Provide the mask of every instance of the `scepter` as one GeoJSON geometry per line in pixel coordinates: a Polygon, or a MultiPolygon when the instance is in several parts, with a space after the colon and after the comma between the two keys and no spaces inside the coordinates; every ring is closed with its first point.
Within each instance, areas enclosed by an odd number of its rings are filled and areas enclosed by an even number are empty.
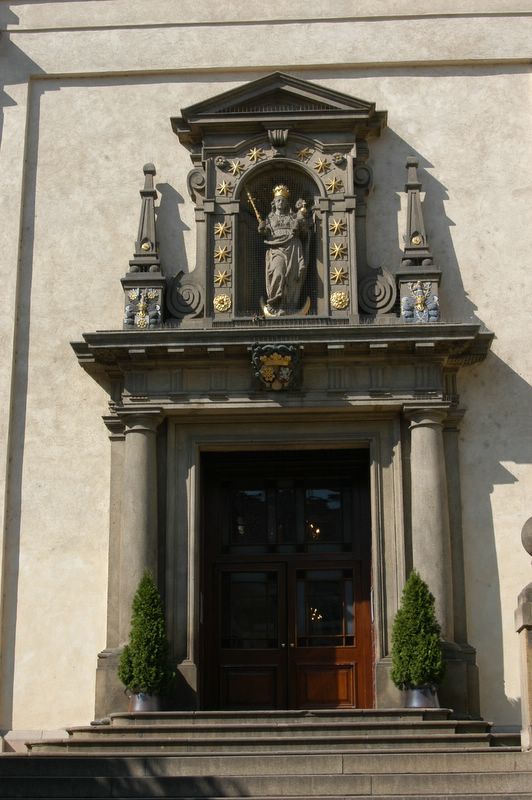
{"type": "Polygon", "coordinates": [[[245,190],[250,204],[255,214],[256,218],[259,223],[262,223],[263,221],[258,211],[254,201],[249,191],[245,190]]]}

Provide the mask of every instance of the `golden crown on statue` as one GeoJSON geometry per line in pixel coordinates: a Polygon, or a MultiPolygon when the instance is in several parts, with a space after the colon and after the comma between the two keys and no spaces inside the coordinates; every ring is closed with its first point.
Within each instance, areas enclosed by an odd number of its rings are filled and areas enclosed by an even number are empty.
{"type": "Polygon", "coordinates": [[[276,197],[281,196],[288,199],[290,193],[288,187],[285,185],[278,185],[274,187],[273,192],[273,196],[276,197]]]}

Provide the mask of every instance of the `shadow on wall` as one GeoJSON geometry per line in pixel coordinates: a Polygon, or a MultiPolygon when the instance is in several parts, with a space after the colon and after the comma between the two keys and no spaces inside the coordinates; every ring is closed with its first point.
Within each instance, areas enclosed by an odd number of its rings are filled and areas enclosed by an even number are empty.
{"type": "Polygon", "coordinates": [[[516,484],[518,480],[503,463],[529,464],[532,445],[529,432],[531,428],[532,390],[529,384],[493,353],[489,353],[486,361],[472,369],[463,371],[460,388],[464,406],[470,409],[463,419],[461,437],[461,479],[462,484],[464,547],[469,640],[477,649],[481,694],[481,709],[500,724],[516,724],[520,718],[519,702],[507,696],[504,663],[503,632],[515,632],[513,615],[518,594],[506,609],[501,606],[500,551],[519,553],[527,560],[526,554],[521,545],[521,521],[507,529],[495,531],[492,495],[497,487],[516,484]]]}
{"type": "Polygon", "coordinates": [[[190,229],[181,221],[180,208],[186,202],[182,195],[167,183],[157,183],[156,188],[160,195],[156,214],[157,234],[159,243],[162,273],[170,277],[181,271],[186,273],[190,271],[185,246],[183,233],[190,229]]]}
{"type": "Polygon", "coordinates": [[[44,71],[9,39],[9,32],[5,30],[5,26],[17,24],[19,19],[8,6],[0,6],[0,146],[2,142],[4,119],[4,108],[12,107],[17,105],[16,101],[5,91],[4,86],[23,84],[28,83],[30,76],[42,75],[44,71]]]}
{"type": "Polygon", "coordinates": [[[443,322],[481,322],[476,315],[476,307],[466,295],[450,230],[456,224],[446,215],[445,202],[449,197],[446,187],[426,171],[434,166],[427,158],[394,132],[392,128],[387,128],[378,140],[370,144],[370,163],[374,172],[374,188],[368,200],[367,240],[368,244],[368,263],[373,267],[384,267],[394,274],[401,262],[406,219],[406,196],[404,189],[406,178],[406,159],[413,155],[418,161],[418,175],[425,197],[422,207],[427,236],[435,263],[442,271],[440,291],[441,318],[443,322]]]}

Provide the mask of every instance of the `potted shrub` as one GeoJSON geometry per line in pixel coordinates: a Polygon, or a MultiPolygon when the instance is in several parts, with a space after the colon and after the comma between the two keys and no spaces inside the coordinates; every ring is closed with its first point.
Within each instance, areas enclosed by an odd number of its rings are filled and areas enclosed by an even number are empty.
{"type": "Polygon", "coordinates": [[[405,707],[439,707],[436,691],[443,677],[445,669],[441,645],[441,629],[435,614],[434,598],[427,585],[421,578],[417,571],[413,570],[405,584],[400,607],[394,620],[392,631],[392,666],[391,677],[396,686],[405,692],[405,707]]]}
{"type": "Polygon", "coordinates": [[[118,675],[130,697],[129,711],[154,711],[160,709],[160,698],[173,676],[169,663],[169,644],[166,633],[163,606],[159,591],[150,573],[146,571],[140,582],[133,600],[130,637],[129,642],[124,648],[119,662],[118,675]]]}

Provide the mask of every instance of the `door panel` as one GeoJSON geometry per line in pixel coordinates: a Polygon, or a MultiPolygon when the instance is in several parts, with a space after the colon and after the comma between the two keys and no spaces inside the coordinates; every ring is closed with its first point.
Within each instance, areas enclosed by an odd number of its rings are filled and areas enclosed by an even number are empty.
{"type": "Polygon", "coordinates": [[[350,708],[358,706],[356,694],[356,664],[350,663],[342,664],[321,662],[317,660],[314,664],[297,663],[295,677],[297,704],[297,708],[329,708],[346,707],[350,708]]]}
{"type": "Polygon", "coordinates": [[[217,655],[220,701],[221,708],[234,709],[256,708],[258,698],[261,708],[272,709],[286,707],[287,664],[285,652],[286,624],[286,586],[284,566],[273,564],[262,570],[257,570],[251,565],[228,565],[218,567],[219,624],[217,628],[221,633],[217,655]]]}
{"type": "Polygon", "coordinates": [[[204,637],[204,705],[208,708],[249,709],[351,707],[371,707],[373,702],[373,666],[370,598],[369,471],[367,457],[353,450],[350,456],[318,452],[284,454],[282,460],[272,452],[252,461],[248,454],[237,454],[230,464],[213,454],[205,461],[204,526],[205,563],[203,588],[205,614],[204,637]]]}

